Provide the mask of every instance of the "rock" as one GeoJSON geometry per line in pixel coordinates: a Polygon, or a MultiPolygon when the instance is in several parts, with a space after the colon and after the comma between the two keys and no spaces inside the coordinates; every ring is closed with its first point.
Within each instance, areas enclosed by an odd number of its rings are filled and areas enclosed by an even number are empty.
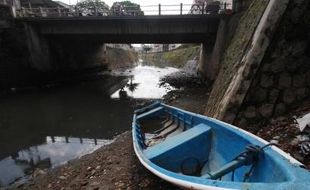
{"type": "Polygon", "coordinates": [[[286,65],[286,69],[287,71],[292,73],[296,72],[298,68],[297,64],[295,64],[295,61],[287,61],[286,65]]]}
{"type": "Polygon", "coordinates": [[[271,63],[271,66],[270,70],[274,73],[276,74],[284,71],[285,69],[285,61],[282,59],[277,59],[271,63]]]}
{"type": "Polygon", "coordinates": [[[151,182],[150,181],[149,179],[144,179],[140,184],[139,182],[139,186],[143,188],[147,188],[151,182]]]}
{"type": "Polygon", "coordinates": [[[294,152],[292,156],[299,161],[302,162],[304,161],[304,157],[297,152],[294,152]]]}
{"type": "Polygon", "coordinates": [[[226,113],[222,120],[225,122],[229,123],[233,122],[236,117],[236,114],[231,112],[227,112],[229,113],[226,113]]]}
{"type": "Polygon", "coordinates": [[[80,182],[81,186],[86,186],[89,182],[86,180],[84,180],[80,182]]]}
{"type": "Polygon", "coordinates": [[[34,177],[41,176],[39,175],[44,175],[47,173],[45,171],[40,169],[36,169],[32,175],[34,177]]]}
{"type": "Polygon", "coordinates": [[[90,171],[92,168],[93,167],[87,167],[87,171],[90,171]]]}
{"type": "Polygon", "coordinates": [[[52,186],[52,184],[48,184],[47,188],[51,188],[52,186]]]}
{"type": "Polygon", "coordinates": [[[94,187],[95,186],[99,186],[100,184],[100,182],[96,181],[94,181],[90,183],[91,184],[89,185],[94,187]]]}
{"type": "Polygon", "coordinates": [[[106,163],[107,165],[111,165],[113,162],[110,158],[106,163]]]}
{"type": "Polygon", "coordinates": [[[269,102],[272,103],[276,102],[277,98],[278,100],[279,94],[279,90],[275,89],[273,89],[270,91],[269,98],[269,102]]]}
{"type": "Polygon", "coordinates": [[[275,116],[279,116],[283,115],[286,111],[286,107],[285,104],[281,103],[280,103],[276,105],[274,114],[275,116]]]}
{"type": "Polygon", "coordinates": [[[248,125],[248,123],[246,119],[242,118],[240,120],[236,122],[236,125],[241,128],[249,126],[248,125]]]}
{"type": "Polygon", "coordinates": [[[67,178],[64,176],[59,176],[58,178],[62,180],[66,180],[67,178]]]}
{"type": "Polygon", "coordinates": [[[247,107],[247,108],[244,112],[244,116],[249,119],[252,119],[256,117],[257,116],[256,109],[254,106],[251,106],[247,107]]]}
{"type": "Polygon", "coordinates": [[[92,177],[96,172],[96,170],[92,170],[90,174],[92,177]]]}
{"type": "Polygon", "coordinates": [[[123,188],[127,185],[126,184],[120,181],[121,182],[116,182],[114,185],[119,188],[123,188]]]}
{"type": "Polygon", "coordinates": [[[297,95],[297,99],[300,100],[301,100],[307,97],[309,93],[309,89],[305,88],[299,88],[301,89],[297,89],[296,93],[297,95]]]}
{"type": "Polygon", "coordinates": [[[280,89],[282,89],[289,88],[291,85],[292,80],[290,75],[288,73],[284,73],[280,75],[279,80],[279,84],[278,84],[280,89]]]}
{"type": "Polygon", "coordinates": [[[277,140],[271,140],[270,143],[278,144],[280,142],[277,140]]]}
{"type": "Polygon", "coordinates": [[[296,87],[303,87],[305,82],[305,80],[304,75],[294,75],[293,78],[293,86],[296,87]]]}
{"type": "Polygon", "coordinates": [[[290,104],[295,101],[296,96],[295,91],[291,89],[288,89],[284,91],[283,96],[283,102],[286,104],[290,104]]]}
{"type": "Polygon", "coordinates": [[[265,63],[262,70],[265,72],[269,72],[271,69],[271,64],[273,63],[265,63]]]}
{"type": "MultiPolygon", "coordinates": [[[[253,100],[257,103],[261,103],[266,101],[267,97],[267,90],[263,88],[258,88],[255,93],[253,97],[253,100]]],[[[249,97],[249,100],[251,100],[251,97],[249,97]]]]}
{"type": "Polygon", "coordinates": [[[300,143],[299,142],[298,138],[293,139],[290,143],[291,144],[289,145],[296,146],[300,143]]]}
{"type": "Polygon", "coordinates": [[[305,51],[307,47],[307,42],[305,41],[300,41],[296,42],[293,44],[292,53],[293,56],[298,57],[302,56],[302,55],[305,51]]]}
{"type": "Polygon", "coordinates": [[[282,137],[278,136],[273,137],[274,140],[278,140],[282,137]]]}
{"type": "Polygon", "coordinates": [[[100,170],[101,166],[100,165],[95,168],[96,170],[100,170]]]}
{"type": "Polygon", "coordinates": [[[269,88],[270,87],[274,84],[274,80],[273,75],[271,75],[263,74],[261,78],[260,85],[265,88],[269,88]]]}
{"type": "Polygon", "coordinates": [[[266,104],[262,105],[259,109],[259,113],[265,118],[270,118],[272,116],[273,112],[273,108],[274,108],[273,104],[266,104]]]}

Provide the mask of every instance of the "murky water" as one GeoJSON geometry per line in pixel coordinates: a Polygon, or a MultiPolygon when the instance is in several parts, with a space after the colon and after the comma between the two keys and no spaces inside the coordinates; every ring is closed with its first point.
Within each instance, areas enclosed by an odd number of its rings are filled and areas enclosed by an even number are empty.
{"type": "Polygon", "coordinates": [[[133,104],[133,99],[158,99],[172,89],[168,84],[160,88],[158,84],[160,77],[176,71],[178,69],[170,68],[159,68],[139,65],[135,68],[122,72],[114,72],[112,76],[106,76],[105,79],[91,82],[86,82],[81,84],[42,90],[38,92],[31,92],[17,93],[7,98],[0,99],[0,187],[5,186],[17,180],[25,180],[27,175],[31,174],[36,168],[52,168],[73,159],[92,152],[102,146],[111,143],[114,136],[130,129],[132,120],[133,104]]]}

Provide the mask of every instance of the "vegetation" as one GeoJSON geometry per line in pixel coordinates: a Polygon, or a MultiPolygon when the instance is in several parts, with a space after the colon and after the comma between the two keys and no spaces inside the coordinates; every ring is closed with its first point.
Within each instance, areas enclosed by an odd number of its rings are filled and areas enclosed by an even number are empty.
{"type": "Polygon", "coordinates": [[[127,51],[122,49],[112,48],[107,48],[107,55],[106,59],[109,69],[124,68],[131,67],[135,65],[138,61],[138,56],[136,52],[132,51],[127,51]]]}
{"type": "Polygon", "coordinates": [[[194,45],[190,44],[192,45],[184,45],[174,50],[166,52],[152,53],[143,54],[142,59],[144,59],[144,63],[148,65],[153,65],[161,67],[169,66],[179,68],[183,67],[187,62],[189,60],[198,59],[200,51],[200,46],[198,45],[194,45]]]}
{"type": "Polygon", "coordinates": [[[144,13],[141,9],[139,4],[133,3],[130,1],[123,1],[121,2],[114,2],[111,8],[111,14],[114,15],[131,15],[135,16],[144,15],[144,13]]]}
{"type": "Polygon", "coordinates": [[[96,16],[117,15],[131,15],[135,16],[144,15],[144,13],[141,9],[139,4],[133,3],[130,1],[128,1],[114,2],[111,8],[103,1],[99,0],[85,0],[76,4],[76,7],[79,12],[80,16],[96,16]]]}
{"type": "Polygon", "coordinates": [[[94,16],[98,15],[101,16],[108,15],[109,11],[109,6],[104,2],[100,0],[83,0],[85,1],[78,2],[76,5],[76,7],[79,12],[82,16],[94,16]]]}

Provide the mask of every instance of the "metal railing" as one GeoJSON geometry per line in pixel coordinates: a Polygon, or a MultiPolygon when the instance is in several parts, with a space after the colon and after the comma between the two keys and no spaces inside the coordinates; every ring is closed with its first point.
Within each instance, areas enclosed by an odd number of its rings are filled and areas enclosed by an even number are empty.
{"type": "Polygon", "coordinates": [[[212,4],[214,3],[206,4],[184,4],[183,3],[176,5],[164,5],[160,4],[156,5],[132,6],[125,6],[118,9],[107,9],[101,10],[95,6],[91,8],[81,10],[76,6],[72,6],[69,8],[64,8],[60,7],[54,8],[45,8],[41,7],[37,8],[32,8],[31,6],[27,8],[23,7],[19,10],[17,10],[17,17],[68,17],[91,16],[139,16],[146,15],[144,16],[167,15],[200,15],[221,14],[225,13],[230,10],[226,9],[229,5],[228,3],[224,3],[212,4]]]}

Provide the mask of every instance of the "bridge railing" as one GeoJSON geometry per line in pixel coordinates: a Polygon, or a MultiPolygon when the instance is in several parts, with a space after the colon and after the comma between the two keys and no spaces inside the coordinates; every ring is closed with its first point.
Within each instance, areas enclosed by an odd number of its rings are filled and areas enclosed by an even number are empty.
{"type": "Polygon", "coordinates": [[[152,16],[159,15],[157,16],[166,15],[204,15],[229,13],[232,11],[226,8],[231,4],[225,3],[220,3],[198,4],[184,4],[182,3],[177,5],[173,4],[169,5],[164,5],[160,4],[156,5],[132,6],[125,6],[120,9],[106,10],[101,10],[96,7],[82,10],[75,6],[71,6],[70,8],[56,7],[58,8],[45,8],[41,7],[35,8],[26,8],[22,7],[21,9],[17,11],[17,16],[20,17],[68,17],[91,16],[142,16],[140,15],[152,16]]]}

